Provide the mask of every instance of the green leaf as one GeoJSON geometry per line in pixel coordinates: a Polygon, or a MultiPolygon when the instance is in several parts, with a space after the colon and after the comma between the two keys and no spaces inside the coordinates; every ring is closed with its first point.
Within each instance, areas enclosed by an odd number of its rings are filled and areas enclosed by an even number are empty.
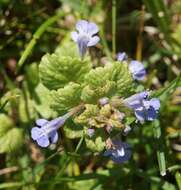
{"type": "Polygon", "coordinates": [[[71,82],[81,83],[84,79],[85,74],[89,72],[91,68],[91,65],[89,59],[87,59],[81,60],[80,58],[76,57],[66,56],[54,54],[47,54],[42,57],[42,58],[41,62],[39,66],[40,78],[42,82],[47,88],[52,89],[57,89],[62,87],[71,82]]]}
{"type": "Polygon", "coordinates": [[[83,127],[79,125],[75,125],[75,124],[68,122],[70,123],[68,123],[63,127],[66,137],[71,139],[80,138],[83,134],[83,127]]]}
{"type": "Polygon", "coordinates": [[[0,138],[9,130],[13,127],[13,123],[11,119],[7,116],[4,114],[0,114],[0,138]]]}
{"type": "Polygon", "coordinates": [[[26,184],[23,182],[8,182],[4,183],[1,183],[0,185],[0,189],[5,189],[5,188],[9,189],[12,188],[17,188],[22,187],[26,184]]]}
{"type": "Polygon", "coordinates": [[[170,24],[170,20],[168,12],[169,12],[168,8],[166,7],[164,2],[162,1],[164,0],[144,0],[144,3],[148,9],[151,13],[153,18],[160,30],[160,31],[164,33],[165,37],[168,41],[169,43],[170,39],[170,27],[169,29],[170,24]],[[160,17],[159,13],[162,14],[160,17]]]}
{"type": "Polygon", "coordinates": [[[133,87],[133,80],[130,72],[129,71],[127,64],[122,64],[119,62],[113,62],[108,65],[104,67],[99,67],[95,69],[92,69],[85,77],[85,86],[82,92],[82,97],[81,95],[82,100],[86,102],[87,103],[96,103],[99,98],[106,97],[111,97],[115,95],[126,97],[130,95],[132,91],[133,87]]]}
{"type": "Polygon", "coordinates": [[[69,41],[70,39],[66,40],[64,40],[58,47],[55,51],[55,53],[59,56],[65,56],[69,57],[69,56],[73,58],[77,58],[75,57],[79,58],[80,57],[79,55],[78,48],[76,43],[72,41],[69,41]]]}
{"type": "Polygon", "coordinates": [[[95,134],[91,138],[87,136],[85,139],[86,144],[89,149],[94,152],[101,152],[103,149],[104,151],[106,138],[104,131],[101,129],[96,129],[95,134]]]}
{"type": "Polygon", "coordinates": [[[51,93],[52,101],[51,105],[52,109],[53,109],[59,113],[63,113],[67,111],[71,108],[80,104],[80,97],[82,88],[79,84],[73,83],[71,82],[63,88],[61,88],[57,90],[53,90],[51,93]]]}
{"type": "Polygon", "coordinates": [[[160,124],[158,120],[155,120],[153,123],[153,128],[154,136],[157,142],[157,158],[159,167],[160,173],[161,176],[165,176],[166,174],[166,164],[165,155],[163,147],[161,140],[161,131],[160,124]]]}
{"type": "Polygon", "coordinates": [[[0,145],[1,143],[0,149],[0,153],[8,153],[16,151],[19,147],[20,148],[23,143],[23,133],[21,129],[14,127],[13,121],[7,116],[4,114],[0,114],[0,145]]]}
{"type": "Polygon", "coordinates": [[[132,93],[133,89],[133,81],[132,76],[130,72],[127,64],[125,64],[118,62],[114,62],[113,64],[112,62],[111,76],[110,74],[111,80],[112,80],[116,82],[117,86],[116,95],[124,97],[127,97],[132,93]]]}
{"type": "Polygon", "coordinates": [[[151,96],[153,97],[157,97],[161,100],[164,101],[168,98],[169,98],[172,93],[174,92],[177,87],[181,85],[181,73],[178,77],[177,75],[177,78],[176,78],[167,86],[157,91],[152,93],[151,96]]]}
{"type": "Polygon", "coordinates": [[[34,101],[35,105],[34,106],[37,112],[39,112],[40,115],[44,118],[56,117],[56,112],[51,109],[50,107],[52,99],[51,100],[51,95],[50,91],[42,84],[40,82],[36,88],[35,87],[36,97],[34,99],[35,103],[34,101]]]}
{"type": "Polygon", "coordinates": [[[87,124],[90,119],[91,118],[96,117],[99,113],[99,109],[97,105],[86,104],[85,107],[86,107],[85,111],[74,119],[75,123],[81,124],[83,125],[87,124]]]}
{"type": "Polygon", "coordinates": [[[98,100],[103,97],[110,97],[114,95],[116,90],[116,83],[112,81],[106,81],[105,84],[104,84],[100,86],[94,87],[96,88],[89,86],[84,87],[83,92],[82,90],[81,98],[84,102],[89,103],[97,103],[98,100]]]}
{"type": "Polygon", "coordinates": [[[12,106],[11,108],[11,104],[14,104],[20,96],[20,90],[18,89],[14,89],[10,91],[9,91],[5,94],[4,95],[1,99],[0,102],[0,111],[4,109],[8,112],[11,112],[12,106]]]}
{"type": "Polygon", "coordinates": [[[108,67],[99,67],[95,69],[92,69],[85,77],[85,86],[82,92],[81,98],[84,102],[89,103],[97,103],[98,100],[103,97],[109,97],[115,93],[116,87],[116,83],[112,81],[108,80],[110,79],[111,69],[108,67]]]}
{"type": "Polygon", "coordinates": [[[175,177],[177,184],[179,188],[179,190],[181,190],[181,174],[178,170],[175,175],[175,177]]]}
{"type": "Polygon", "coordinates": [[[96,88],[96,86],[103,86],[106,82],[106,81],[110,80],[111,70],[111,68],[109,67],[97,67],[96,69],[92,69],[85,77],[85,84],[89,85],[94,88],[96,88]]]}
{"type": "Polygon", "coordinates": [[[39,80],[38,65],[37,63],[33,63],[25,67],[26,71],[26,77],[28,84],[28,86],[31,88],[29,89],[34,89],[38,84],[39,80]]]}
{"type": "Polygon", "coordinates": [[[28,93],[28,90],[27,92],[27,96],[26,98],[25,94],[21,93],[21,95],[19,99],[19,105],[18,109],[19,117],[22,122],[27,123],[31,120],[34,120],[36,118],[37,114],[35,111],[34,102],[31,98],[30,100],[30,97],[28,93]]]}

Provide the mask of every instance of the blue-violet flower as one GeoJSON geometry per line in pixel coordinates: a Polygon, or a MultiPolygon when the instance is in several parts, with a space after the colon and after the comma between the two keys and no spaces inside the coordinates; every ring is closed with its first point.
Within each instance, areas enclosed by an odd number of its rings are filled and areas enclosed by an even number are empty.
{"type": "Polygon", "coordinates": [[[132,61],[131,61],[129,65],[129,69],[133,77],[133,79],[138,80],[143,80],[145,78],[146,72],[146,71],[143,64],[141,62],[134,60],[132,61]]]}
{"type": "Polygon", "coordinates": [[[77,44],[79,49],[79,53],[81,57],[82,58],[83,58],[86,52],[87,48],[88,47],[96,45],[99,41],[101,39],[97,36],[95,36],[96,32],[97,34],[99,30],[97,25],[95,23],[86,21],[87,20],[81,20],[76,23],[76,28],[78,32],[75,31],[71,32],[71,36],[74,42],[75,41],[77,44]]]}
{"type": "Polygon", "coordinates": [[[160,107],[160,103],[159,99],[155,98],[150,99],[150,100],[148,99],[149,93],[147,91],[143,91],[145,92],[138,93],[130,97],[126,98],[123,102],[126,106],[134,110],[135,115],[137,119],[141,122],[144,122],[146,120],[151,121],[155,119],[156,119],[158,111],[160,107]]]}
{"type": "Polygon", "coordinates": [[[94,136],[95,132],[95,129],[91,128],[89,128],[88,130],[87,128],[87,133],[90,138],[94,136]]]}
{"type": "Polygon", "coordinates": [[[70,116],[70,114],[68,113],[64,115],[54,119],[50,121],[49,121],[45,119],[38,119],[36,122],[36,123],[38,127],[33,127],[31,131],[31,135],[32,139],[36,141],[40,147],[46,147],[50,145],[50,143],[56,143],[58,140],[58,134],[57,130],[62,126],[63,126],[65,122],[70,116]]]}
{"type": "Polygon", "coordinates": [[[118,140],[114,140],[113,142],[112,140],[113,145],[111,149],[109,149],[104,152],[104,156],[109,156],[114,162],[118,163],[122,163],[130,159],[131,155],[131,148],[129,144],[123,142],[118,140]]]}
{"type": "Polygon", "coordinates": [[[119,52],[117,55],[117,60],[119,61],[123,61],[128,59],[128,57],[126,53],[124,52],[119,52]]]}

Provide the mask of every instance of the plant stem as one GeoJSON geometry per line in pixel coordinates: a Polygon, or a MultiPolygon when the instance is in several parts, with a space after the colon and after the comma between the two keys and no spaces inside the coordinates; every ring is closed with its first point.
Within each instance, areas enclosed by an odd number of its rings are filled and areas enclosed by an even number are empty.
{"type": "Polygon", "coordinates": [[[104,27],[103,24],[100,28],[100,35],[102,42],[103,46],[103,50],[107,57],[111,60],[112,60],[112,57],[111,52],[109,48],[105,37],[104,31],[104,27]]]}
{"type": "Polygon", "coordinates": [[[33,38],[31,40],[28,44],[26,48],[23,53],[18,62],[17,69],[17,73],[23,65],[26,60],[32,51],[34,47],[38,40],[41,36],[46,30],[46,29],[59,19],[59,18],[63,16],[65,14],[62,12],[60,12],[55,15],[49,18],[41,25],[40,26],[33,35],[33,38]]]}
{"type": "Polygon", "coordinates": [[[116,0],[112,0],[112,51],[114,57],[116,53],[116,0]]]}
{"type": "Polygon", "coordinates": [[[142,56],[143,42],[142,35],[144,28],[144,18],[145,10],[145,6],[142,6],[142,9],[140,13],[139,29],[139,33],[137,38],[137,42],[136,55],[136,60],[142,61],[140,60],[142,60],[142,56]]]}
{"type": "MultiPolygon", "coordinates": [[[[71,157],[67,157],[67,159],[64,163],[61,169],[60,169],[55,177],[55,180],[57,180],[63,175],[64,171],[69,163],[70,163],[71,159],[71,157]]],[[[75,149],[74,154],[76,154],[80,148],[84,139],[84,134],[83,134],[77,145],[75,149]]],[[[52,183],[49,188],[49,190],[50,190],[54,189],[55,183],[52,183]]]]}

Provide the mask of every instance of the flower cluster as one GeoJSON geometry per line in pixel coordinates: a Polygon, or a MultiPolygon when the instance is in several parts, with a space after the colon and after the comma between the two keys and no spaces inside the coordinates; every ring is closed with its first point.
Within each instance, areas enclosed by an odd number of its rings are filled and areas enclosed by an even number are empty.
{"type": "MultiPolygon", "coordinates": [[[[125,52],[117,54],[117,60],[112,65],[117,65],[111,71],[111,64],[105,68],[101,67],[96,70],[103,73],[109,70],[111,74],[110,80],[98,82],[97,81],[93,84],[100,84],[100,88],[96,91],[95,88],[91,89],[92,83],[84,88],[84,94],[87,89],[88,94],[93,94],[96,99],[97,103],[92,104],[81,99],[81,107],[79,104],[66,114],[49,121],[45,119],[39,119],[35,122],[37,126],[32,128],[31,133],[32,139],[37,142],[38,145],[42,147],[46,147],[57,142],[58,140],[58,129],[63,126],[68,119],[75,114],[74,122],[83,126],[86,131],[87,143],[94,148],[100,144],[99,152],[106,148],[104,152],[104,156],[108,156],[112,160],[117,163],[121,163],[127,161],[131,156],[131,146],[116,137],[120,135],[118,132],[115,138],[111,133],[115,128],[124,135],[126,135],[131,131],[131,127],[125,121],[130,114],[135,115],[136,120],[142,124],[147,121],[153,121],[157,116],[160,106],[160,101],[156,98],[150,98],[150,94],[149,91],[138,92],[130,96],[117,96],[117,93],[109,93],[113,87],[116,88],[117,84],[113,79],[112,74],[116,78],[121,76],[114,69],[123,66],[126,70],[126,74],[130,77],[131,84],[132,86],[133,80],[140,81],[144,80],[146,75],[146,71],[143,64],[136,60],[130,60],[125,52]],[[102,96],[102,91],[107,92],[106,97],[102,96]],[[98,145],[92,141],[91,140],[93,139],[99,143],[98,145]],[[95,139],[100,136],[99,140],[95,139]]],[[[98,26],[94,23],[83,20],[77,21],[76,28],[78,30],[71,33],[72,40],[77,44],[80,57],[79,61],[83,63],[87,50],[87,48],[95,45],[99,42],[100,38],[96,35],[99,31],[98,26]]],[[[119,82],[124,84],[124,80],[119,78],[119,82]]],[[[96,69],[92,69],[93,72],[89,72],[94,75],[96,69]]],[[[79,84],[77,84],[75,88],[79,89],[79,84]]],[[[122,87],[120,83],[119,86],[122,91],[122,87]]],[[[107,72],[106,76],[110,76],[107,72]]]]}

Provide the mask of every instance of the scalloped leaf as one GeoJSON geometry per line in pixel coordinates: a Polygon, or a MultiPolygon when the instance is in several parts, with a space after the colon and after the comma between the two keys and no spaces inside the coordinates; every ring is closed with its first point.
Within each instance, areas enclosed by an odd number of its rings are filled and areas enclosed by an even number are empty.
{"type": "Polygon", "coordinates": [[[83,127],[79,125],[74,125],[76,124],[70,122],[68,123],[63,127],[66,137],[72,139],[78,138],[82,137],[83,133],[83,127]]]}
{"type": "Polygon", "coordinates": [[[82,92],[81,98],[84,102],[89,103],[95,103],[102,97],[109,97],[116,93],[116,84],[114,81],[110,81],[110,77],[111,71],[110,67],[99,67],[95,69],[92,69],[85,77],[85,86],[82,92]]]}
{"type": "Polygon", "coordinates": [[[132,93],[133,89],[133,84],[134,84],[131,73],[130,72],[127,64],[126,63],[114,62],[111,67],[112,67],[110,77],[112,78],[109,80],[112,80],[116,82],[117,86],[116,95],[120,96],[127,97],[132,93]]]}
{"type": "Polygon", "coordinates": [[[59,88],[61,89],[51,91],[52,102],[51,103],[51,108],[61,114],[67,111],[73,107],[79,105],[81,100],[80,99],[82,88],[79,84],[73,83],[71,82],[63,88],[59,88]]]}
{"type": "Polygon", "coordinates": [[[69,56],[73,58],[77,57],[78,58],[80,57],[79,54],[78,50],[77,45],[75,42],[67,40],[63,41],[56,49],[55,52],[58,56],[62,55],[60,56],[69,56]]]}
{"type": "Polygon", "coordinates": [[[35,102],[31,99],[30,98],[28,92],[27,95],[26,99],[27,97],[26,101],[23,93],[21,93],[21,95],[19,99],[18,111],[20,120],[25,123],[28,123],[30,119],[34,120],[36,118],[37,114],[35,110],[34,103],[35,102]]]}
{"type": "Polygon", "coordinates": [[[126,97],[130,95],[132,91],[133,87],[133,81],[131,73],[129,71],[128,66],[127,64],[123,64],[119,62],[114,62],[104,67],[99,67],[95,69],[92,69],[85,77],[85,86],[82,92],[81,99],[87,103],[96,103],[96,102],[99,98],[106,97],[111,97],[116,95],[126,97]]]}
{"type": "Polygon", "coordinates": [[[91,137],[86,136],[85,141],[87,146],[91,151],[96,152],[100,152],[104,150],[106,143],[105,145],[106,137],[105,132],[101,129],[96,129],[94,136],[90,138],[91,137]]]}
{"type": "Polygon", "coordinates": [[[116,90],[116,83],[112,81],[106,81],[104,85],[100,86],[95,87],[97,88],[90,87],[92,86],[87,86],[83,89],[81,97],[82,100],[87,103],[97,103],[98,100],[103,97],[110,97],[115,94],[116,90]]]}
{"type": "Polygon", "coordinates": [[[36,97],[34,99],[35,104],[34,106],[36,110],[43,118],[47,118],[56,117],[56,112],[53,111],[50,107],[52,99],[51,96],[51,92],[41,83],[39,83],[35,89],[36,95],[36,97]]]}
{"type": "Polygon", "coordinates": [[[7,116],[4,114],[0,114],[0,142],[1,146],[0,147],[0,153],[8,153],[16,151],[19,147],[20,148],[23,143],[23,134],[22,129],[21,129],[14,127],[13,121],[7,116]]]}
{"type": "Polygon", "coordinates": [[[66,56],[54,54],[47,54],[43,56],[39,66],[40,78],[42,82],[47,88],[52,89],[57,89],[62,87],[71,82],[81,83],[84,79],[85,74],[89,72],[91,68],[91,64],[88,58],[83,60],[77,57],[66,56]]]}

